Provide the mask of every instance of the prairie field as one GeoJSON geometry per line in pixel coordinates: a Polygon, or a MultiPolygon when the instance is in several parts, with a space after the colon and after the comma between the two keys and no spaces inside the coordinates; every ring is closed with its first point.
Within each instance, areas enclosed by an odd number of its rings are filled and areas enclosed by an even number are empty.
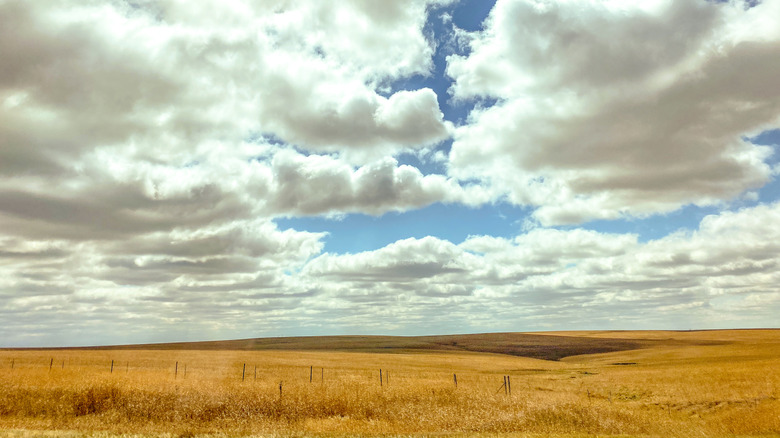
{"type": "MultiPolygon", "coordinates": [[[[362,343],[308,338],[282,349],[256,342],[242,349],[220,349],[213,345],[184,344],[95,349],[0,350],[0,434],[16,437],[43,436],[105,436],[128,434],[178,436],[213,434],[228,436],[259,435],[299,436],[416,435],[492,436],[499,433],[514,436],[583,436],[594,435],[700,437],[780,435],[780,329],[677,332],[562,332],[529,336],[558,361],[479,351],[477,338],[449,339],[383,338],[381,352],[371,351],[372,338],[362,343]],[[573,352],[572,345],[582,345],[593,351],[607,351],[558,357],[546,336],[573,352]],[[331,341],[332,350],[314,348],[331,341]],[[610,348],[597,348],[602,340],[610,348]],[[364,351],[351,351],[359,343],[364,351]]],[[[498,351],[502,341],[508,351],[536,356],[529,348],[517,350],[519,339],[506,334],[481,337],[489,351],[498,351]]]]}

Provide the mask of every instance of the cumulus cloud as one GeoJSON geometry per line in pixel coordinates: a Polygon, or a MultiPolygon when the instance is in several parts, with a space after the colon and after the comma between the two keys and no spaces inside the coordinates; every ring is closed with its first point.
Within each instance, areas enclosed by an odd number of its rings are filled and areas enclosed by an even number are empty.
{"type": "Polygon", "coordinates": [[[338,214],[349,212],[360,212],[377,215],[390,211],[401,211],[424,206],[437,202],[461,202],[469,204],[478,204],[489,199],[490,195],[479,188],[463,188],[453,180],[437,174],[424,175],[416,168],[406,165],[399,166],[396,160],[389,157],[355,169],[346,163],[328,156],[303,156],[289,151],[276,154],[273,158],[270,168],[273,173],[272,186],[269,190],[268,207],[270,211],[291,215],[338,214]]]}
{"type": "Polygon", "coordinates": [[[447,2],[409,1],[380,6],[358,1],[327,5],[316,2],[205,2],[190,6],[177,2],[122,2],[34,3],[10,0],[0,3],[0,81],[0,224],[21,236],[84,240],[124,238],[208,226],[219,226],[234,220],[295,214],[338,214],[355,211],[377,214],[423,206],[437,201],[478,203],[488,197],[475,188],[464,191],[455,181],[397,164],[392,155],[406,150],[423,149],[449,136],[450,124],[444,120],[434,92],[426,88],[383,95],[377,91],[388,83],[412,75],[426,75],[432,68],[433,43],[423,32],[428,11],[447,2]]]}
{"type": "Polygon", "coordinates": [[[449,56],[447,72],[455,80],[452,89],[455,99],[497,98],[496,106],[475,108],[468,123],[457,128],[450,158],[450,173],[460,178],[476,178],[505,188],[506,198],[515,203],[537,207],[535,218],[546,225],[578,223],[596,218],[608,219],[672,211],[686,204],[714,205],[766,184],[772,173],[766,161],[773,150],[747,142],[745,138],[780,124],[776,78],[780,73],[780,33],[766,18],[780,13],[777,2],[763,2],[749,9],[739,2],[659,1],[628,5],[620,2],[543,2],[519,0],[499,0],[485,23],[485,30],[471,34],[470,54],[449,56]]]}
{"type": "Polygon", "coordinates": [[[757,326],[773,325],[772,307],[760,308],[756,303],[777,303],[780,297],[773,284],[780,275],[775,224],[780,205],[773,204],[705,217],[696,231],[676,233],[661,239],[642,243],[633,235],[608,234],[578,229],[568,230],[536,229],[512,238],[474,236],[458,245],[432,237],[399,241],[379,250],[347,255],[322,255],[310,261],[302,272],[306,276],[316,277],[323,286],[323,294],[347,309],[370,312],[373,318],[392,324],[399,314],[421,327],[437,327],[455,316],[461,326],[479,330],[511,330],[518,318],[538,328],[587,327],[654,327],[687,328],[691,326],[717,327],[724,323],[719,316],[727,306],[731,310],[727,318],[750,321],[757,326]],[[377,308],[382,308],[392,316],[385,315],[377,308]]]}
{"type": "Polygon", "coordinates": [[[444,121],[434,93],[429,89],[403,91],[384,97],[376,91],[382,84],[415,74],[426,75],[431,67],[432,46],[423,32],[428,2],[399,2],[389,6],[371,6],[363,2],[339,2],[338,6],[312,2],[233,3],[207,2],[189,6],[178,2],[132,3],[117,2],[35,3],[9,0],[0,4],[0,53],[5,61],[0,73],[0,132],[7,141],[0,153],[0,169],[4,174],[55,173],[67,170],[82,154],[96,148],[120,149],[147,159],[180,161],[209,147],[208,141],[239,141],[257,133],[271,135],[308,150],[336,152],[359,162],[436,143],[449,136],[449,123],[444,121]],[[153,155],[147,145],[156,147],[153,155]]]}
{"type": "MultiPolygon", "coordinates": [[[[120,240],[162,233],[190,233],[191,239],[201,239],[202,230],[256,218],[323,215],[335,217],[354,212],[379,215],[392,211],[406,211],[439,202],[458,202],[475,205],[490,199],[491,194],[477,186],[463,187],[452,179],[439,175],[424,175],[415,167],[404,165],[389,157],[357,168],[338,158],[318,155],[306,155],[278,148],[262,159],[214,154],[206,161],[184,166],[174,166],[127,160],[117,167],[100,157],[83,165],[90,178],[79,176],[58,179],[59,190],[54,193],[46,182],[31,177],[6,179],[5,187],[0,188],[0,226],[18,236],[80,240],[120,240]]],[[[215,242],[210,237],[198,241],[207,246],[215,242]]]]}
{"type": "Polygon", "coordinates": [[[235,220],[232,224],[213,227],[201,226],[195,231],[182,227],[169,232],[156,232],[109,240],[85,240],[76,244],[68,240],[31,241],[10,237],[0,238],[7,249],[2,255],[0,287],[3,291],[0,312],[7,323],[4,333],[22,343],[35,342],[35,337],[45,334],[49,342],[56,338],[50,328],[69,338],[68,343],[97,342],[120,342],[153,327],[165,332],[170,321],[184,322],[188,328],[200,326],[206,336],[216,331],[212,325],[230,324],[228,314],[243,305],[265,307],[265,312],[297,300],[309,291],[297,287],[287,272],[300,268],[311,256],[320,253],[322,234],[279,229],[267,219],[235,220]],[[76,323],[73,316],[86,318],[76,323]],[[97,327],[103,334],[93,332],[97,327]],[[223,315],[227,320],[217,321],[223,315]]]}
{"type": "Polygon", "coordinates": [[[408,334],[444,330],[456,319],[461,331],[517,330],[517,323],[531,329],[599,328],[679,328],[728,326],[730,320],[762,326],[773,326],[779,296],[775,286],[780,278],[777,222],[780,218],[780,203],[706,216],[696,231],[681,231],[657,240],[641,242],[633,235],[610,234],[579,229],[565,230],[537,228],[511,238],[473,236],[458,244],[434,237],[400,240],[380,249],[352,254],[322,253],[322,235],[276,228],[271,222],[257,220],[187,232],[156,233],[126,241],[36,241],[4,236],[0,268],[0,309],[10,341],[22,343],[53,342],[52,330],[64,323],[75,328],[63,332],[73,336],[105,324],[122,329],[127,342],[149,338],[136,324],[158,327],[164,335],[198,339],[237,335],[236,326],[245,327],[247,337],[258,331],[303,334],[310,330],[338,330],[408,334]],[[102,315],[79,324],[72,323],[73,314],[102,315]],[[31,337],[11,333],[41,333],[43,342],[31,337]],[[194,330],[190,334],[175,331],[176,326],[194,330]]]}
{"type": "Polygon", "coordinates": [[[386,281],[395,282],[433,277],[453,273],[463,272],[467,266],[457,259],[464,256],[452,243],[431,237],[420,239],[408,239],[399,241],[379,250],[352,255],[322,255],[307,265],[306,274],[316,276],[333,276],[343,278],[349,278],[367,282],[380,281],[386,281]]]}

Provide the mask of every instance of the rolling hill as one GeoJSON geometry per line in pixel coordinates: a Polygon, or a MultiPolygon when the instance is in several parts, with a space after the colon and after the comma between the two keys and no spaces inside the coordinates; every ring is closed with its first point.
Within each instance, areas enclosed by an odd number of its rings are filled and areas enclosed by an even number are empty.
{"type": "Polygon", "coordinates": [[[569,332],[562,334],[551,333],[494,333],[432,336],[327,336],[258,338],[218,341],[186,342],[85,347],[89,349],[120,350],[211,350],[253,351],[272,350],[326,351],[383,353],[438,352],[469,352],[501,354],[548,360],[557,360],[571,356],[632,350],[660,345],[711,345],[722,344],[728,341],[695,338],[687,339],[673,336],[650,339],[644,336],[630,337],[631,332],[611,332],[616,335],[611,338],[607,332],[601,332],[599,337],[586,332],[569,332]]]}

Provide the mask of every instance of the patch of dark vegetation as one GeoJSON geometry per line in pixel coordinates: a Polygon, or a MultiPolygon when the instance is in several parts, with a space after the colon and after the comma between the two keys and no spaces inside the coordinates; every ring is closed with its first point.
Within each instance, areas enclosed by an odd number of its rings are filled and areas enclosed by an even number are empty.
{"type": "Polygon", "coordinates": [[[618,363],[613,363],[610,365],[624,366],[637,365],[637,363],[635,362],[616,362],[618,363]]]}
{"type": "MultiPolygon", "coordinates": [[[[641,340],[602,338],[516,333],[494,333],[492,334],[464,335],[457,335],[459,348],[468,351],[503,354],[548,360],[559,360],[566,357],[578,355],[614,352],[637,349],[652,345],[653,341],[641,340]]],[[[441,336],[421,338],[436,344],[443,344],[451,341],[454,336],[441,336]]]]}

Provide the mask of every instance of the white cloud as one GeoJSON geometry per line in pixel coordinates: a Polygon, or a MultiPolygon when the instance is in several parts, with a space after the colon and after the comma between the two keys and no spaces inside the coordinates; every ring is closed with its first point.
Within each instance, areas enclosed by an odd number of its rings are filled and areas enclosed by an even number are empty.
{"type": "Polygon", "coordinates": [[[249,152],[263,150],[264,156],[257,157],[216,149],[199,161],[184,165],[156,164],[121,155],[93,154],[82,163],[79,174],[63,176],[56,180],[59,190],[51,191],[52,181],[29,176],[6,178],[0,193],[0,226],[21,236],[81,240],[104,239],[123,239],[157,232],[166,233],[182,228],[197,234],[199,227],[227,226],[235,220],[306,215],[338,216],[349,213],[380,215],[392,211],[402,212],[440,202],[476,205],[489,199],[491,194],[478,186],[462,187],[452,179],[439,175],[424,175],[416,168],[398,163],[389,157],[356,168],[339,158],[325,155],[305,155],[283,148],[269,147],[251,147],[249,152]]]}
{"type": "Polygon", "coordinates": [[[423,176],[416,168],[398,165],[391,155],[408,150],[424,150],[450,135],[450,123],[443,120],[435,94],[429,89],[401,91],[386,97],[376,91],[391,82],[412,75],[425,75],[431,69],[432,43],[423,32],[428,10],[442,2],[410,1],[379,6],[360,1],[326,5],[319,2],[200,2],[196,5],[177,2],[57,2],[35,3],[11,0],[0,3],[0,56],[6,61],[0,71],[0,135],[5,140],[0,152],[0,224],[21,236],[79,240],[114,239],[208,226],[221,226],[233,220],[296,214],[381,213],[419,207],[440,201],[477,203],[489,197],[477,188],[462,189],[455,181],[436,175],[423,176]],[[329,153],[333,156],[302,155],[291,148],[329,153]],[[321,191],[329,184],[335,191],[321,191]]]}
{"type": "Polygon", "coordinates": [[[513,330],[520,324],[537,328],[592,327],[633,328],[688,328],[692,326],[721,327],[724,303],[730,303],[729,322],[745,325],[773,326],[771,307],[756,311],[755,302],[776,302],[779,297],[773,282],[780,278],[776,224],[780,205],[774,204],[706,217],[695,232],[674,234],[658,240],[640,243],[634,235],[609,234],[577,229],[567,231],[539,228],[511,239],[482,236],[471,237],[459,245],[431,237],[398,241],[378,250],[346,255],[324,254],[310,261],[301,273],[321,285],[324,296],[346,312],[369,312],[375,322],[407,319],[416,327],[438,326],[455,313],[464,315],[462,323],[473,330],[513,330]],[[381,313],[376,308],[387,310],[392,316],[381,313]]]}
{"type": "Polygon", "coordinates": [[[356,169],[340,160],[327,156],[305,156],[284,150],[274,156],[271,165],[273,175],[267,208],[271,213],[304,215],[325,214],[340,214],[350,212],[361,212],[378,215],[390,211],[402,211],[425,206],[435,202],[454,202],[477,203],[489,198],[478,189],[464,189],[455,182],[440,175],[424,175],[416,168],[406,165],[399,166],[396,160],[389,157],[363,166],[356,169]]]}
{"type": "Polygon", "coordinates": [[[367,281],[401,281],[432,277],[440,275],[463,271],[466,265],[458,259],[466,256],[452,243],[431,237],[420,239],[406,239],[391,244],[379,250],[356,254],[338,255],[325,254],[313,260],[306,268],[306,274],[314,276],[339,276],[367,281]]]}
{"type": "Polygon", "coordinates": [[[773,305],[780,299],[775,286],[780,278],[780,237],[775,225],[780,219],[780,203],[707,216],[696,231],[676,233],[655,241],[639,242],[634,235],[609,234],[579,229],[561,230],[538,228],[510,239],[476,235],[458,245],[433,237],[401,240],[373,251],[342,255],[322,253],[321,235],[279,229],[265,220],[237,221],[230,225],[153,233],[124,240],[83,242],[76,245],[63,240],[31,241],[3,236],[0,270],[4,339],[21,339],[15,333],[44,333],[43,343],[54,341],[53,331],[66,324],[71,334],[106,324],[127,329],[128,342],[149,339],[135,327],[138,322],[167,331],[168,323],[194,331],[190,334],[175,332],[190,339],[217,338],[223,333],[238,337],[228,326],[239,324],[251,333],[301,334],[313,329],[412,334],[454,330],[453,317],[459,330],[473,331],[564,328],[673,328],[774,325],[773,305]],[[87,321],[75,322],[72,315],[96,315],[87,321]]]}
{"type": "Polygon", "coordinates": [[[7,342],[32,342],[30,335],[47,333],[42,342],[77,343],[139,341],[149,329],[166,333],[169,322],[174,321],[188,329],[201,326],[200,337],[211,337],[216,331],[208,322],[223,319],[219,324],[230,324],[230,314],[245,306],[267,312],[279,307],[287,307],[312,293],[298,288],[288,273],[300,268],[308,259],[322,250],[321,234],[278,229],[269,220],[235,220],[230,224],[212,227],[202,225],[193,230],[182,227],[166,232],[161,231],[108,240],[96,239],[75,244],[67,240],[25,241],[11,237],[0,239],[10,250],[0,253],[0,289],[0,313],[6,323],[2,333],[7,342]],[[66,338],[56,342],[58,335],[66,338]]]}
{"type": "Polygon", "coordinates": [[[772,149],[749,144],[744,138],[780,124],[780,96],[775,85],[780,72],[780,35],[765,17],[780,14],[777,2],[764,2],[748,10],[738,2],[723,4],[694,1],[663,1],[628,4],[621,2],[550,2],[499,0],[488,18],[485,31],[473,34],[468,55],[448,57],[448,74],[456,80],[452,88],[456,100],[486,97],[499,99],[495,106],[473,110],[468,124],[457,128],[450,158],[450,174],[463,180],[476,178],[503,188],[510,202],[538,207],[535,216],[543,225],[577,223],[596,218],[609,219],[625,216],[643,216],[677,209],[685,204],[714,205],[766,184],[772,171],[765,162],[772,149]]]}
{"type": "Polygon", "coordinates": [[[535,219],[540,225],[670,211],[686,203],[717,203],[763,184],[772,172],[764,162],[769,152],[741,139],[777,123],[778,29],[768,17],[778,16],[775,1],[745,11],[733,5],[653,2],[637,6],[592,2],[571,13],[572,3],[499,2],[485,33],[455,32],[455,44],[472,44],[469,56],[449,58],[455,99],[497,98],[498,105],[474,110],[467,125],[456,128],[443,119],[435,93],[427,88],[386,94],[395,81],[430,73],[434,47],[425,30],[426,15],[443,2],[197,2],[32,2],[0,0],[0,249],[0,340],[30,345],[217,338],[346,330],[406,333],[451,331],[455,320],[464,331],[528,328],[583,327],[583,314],[606,327],[635,325],[649,312],[649,323],[673,325],[668,318],[691,316],[701,325],[718,324],[724,308],[733,308],[732,322],[773,321],[769,310],[778,300],[777,204],[705,218],[697,231],[642,244],[636,236],[534,227],[516,238],[473,236],[459,244],[433,237],[401,240],[374,251],[343,255],[323,253],[325,234],[278,229],[273,218],[406,211],[439,202],[477,206],[502,197],[536,207],[535,219]],[[395,158],[402,152],[449,165],[449,176],[426,173],[395,158]],[[451,156],[436,144],[455,133],[451,156]]]}
{"type": "Polygon", "coordinates": [[[363,2],[340,2],[335,6],[314,2],[232,3],[200,2],[196,5],[171,2],[128,4],[117,2],[39,3],[8,0],[0,6],[0,53],[5,61],[0,76],[0,132],[7,141],[0,153],[0,170],[3,174],[62,173],[85,153],[97,149],[128,149],[142,158],[157,161],[183,161],[212,142],[236,142],[257,133],[269,134],[305,149],[338,153],[360,164],[390,154],[434,144],[449,136],[449,124],[443,120],[435,95],[430,89],[404,91],[385,97],[376,92],[382,84],[430,71],[433,48],[423,32],[429,2],[396,2],[382,7],[363,2]]]}

